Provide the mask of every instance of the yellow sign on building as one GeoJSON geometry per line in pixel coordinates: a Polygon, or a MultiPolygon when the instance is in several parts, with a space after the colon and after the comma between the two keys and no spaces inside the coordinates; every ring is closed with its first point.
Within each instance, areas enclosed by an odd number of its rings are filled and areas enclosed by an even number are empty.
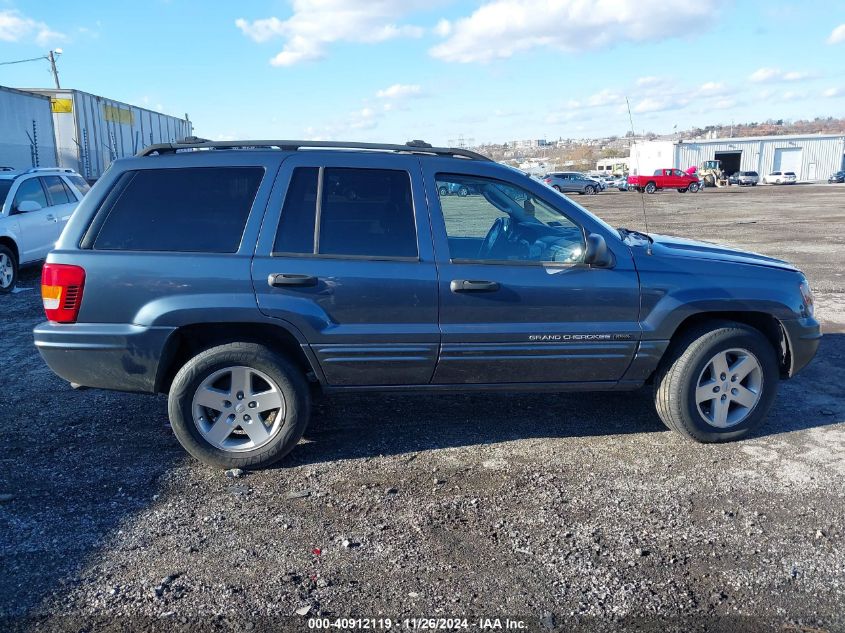
{"type": "Polygon", "coordinates": [[[133,112],[129,109],[122,108],[115,106],[105,104],[103,105],[104,111],[104,117],[106,121],[129,125],[134,124],[134,119],[133,112]]]}
{"type": "Polygon", "coordinates": [[[51,108],[53,113],[72,113],[73,109],[72,99],[58,98],[51,98],[51,108]]]}

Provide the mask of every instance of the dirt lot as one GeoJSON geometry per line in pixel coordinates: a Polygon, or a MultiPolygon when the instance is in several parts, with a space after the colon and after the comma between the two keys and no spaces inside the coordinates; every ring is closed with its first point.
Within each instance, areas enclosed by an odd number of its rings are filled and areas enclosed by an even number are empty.
{"type": "MultiPolygon", "coordinates": [[[[602,395],[344,396],[321,401],[305,440],[279,468],[230,479],[187,458],[168,429],[165,398],[71,389],[46,368],[32,345],[30,329],[43,317],[36,289],[0,298],[2,385],[0,404],[0,618],[0,628],[89,630],[158,629],[253,630],[307,627],[304,612],[334,617],[468,617],[469,630],[479,630],[478,617],[521,619],[531,630],[845,631],[845,294],[845,186],[798,186],[708,191],[698,194],[660,193],[646,198],[650,230],[717,241],[792,260],[808,273],[827,332],[816,360],[797,378],[783,383],[768,423],[753,440],[711,447],[689,443],[664,429],[653,410],[649,391],[602,395]]],[[[575,199],[615,224],[643,229],[639,194],[607,192],[575,199]]],[[[37,270],[23,275],[22,287],[37,287],[37,270]]]]}

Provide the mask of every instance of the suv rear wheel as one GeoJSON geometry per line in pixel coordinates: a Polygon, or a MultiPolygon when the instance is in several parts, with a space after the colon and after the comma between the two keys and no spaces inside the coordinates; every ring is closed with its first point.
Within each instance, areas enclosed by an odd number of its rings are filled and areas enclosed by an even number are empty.
{"type": "Polygon", "coordinates": [[[0,245],[0,293],[10,293],[14,288],[16,283],[18,272],[18,261],[13,251],[5,245],[0,245]]]}
{"type": "Polygon", "coordinates": [[[742,438],[757,428],[763,421],[775,397],[779,376],[777,357],[771,344],[759,331],[741,324],[730,322],[723,322],[691,331],[673,346],[674,350],[662,365],[656,377],[654,398],[658,415],[667,427],[691,439],[707,443],[728,441],[742,438]]]}
{"type": "Polygon", "coordinates": [[[190,454],[207,464],[224,468],[261,468],[279,460],[291,451],[300,439],[308,422],[310,411],[309,391],[303,373],[284,358],[264,346],[252,343],[231,343],[206,350],[189,360],[178,372],[171,387],[168,403],[169,416],[176,438],[190,454]]]}

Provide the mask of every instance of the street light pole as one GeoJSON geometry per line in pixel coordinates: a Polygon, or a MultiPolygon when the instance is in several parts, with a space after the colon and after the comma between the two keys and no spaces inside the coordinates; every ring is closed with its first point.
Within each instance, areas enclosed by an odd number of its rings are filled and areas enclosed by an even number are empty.
{"type": "MultiPolygon", "coordinates": [[[[51,71],[55,82],[56,89],[61,89],[60,85],[56,63],[54,51],[50,50],[48,55],[48,59],[50,63],[51,67],[51,71]]],[[[61,54],[61,49],[56,49],[55,53],[61,54]]]]}

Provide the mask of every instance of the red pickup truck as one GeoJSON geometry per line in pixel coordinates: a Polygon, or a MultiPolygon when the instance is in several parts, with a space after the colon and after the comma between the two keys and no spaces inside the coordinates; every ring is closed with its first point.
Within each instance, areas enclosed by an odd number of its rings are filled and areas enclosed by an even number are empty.
{"type": "Polygon", "coordinates": [[[667,168],[655,170],[654,175],[649,175],[629,176],[627,181],[629,189],[633,189],[642,192],[642,191],[651,194],[658,190],[675,188],[682,193],[689,191],[694,193],[700,189],[700,181],[696,175],[692,175],[678,169],[671,169],[667,168]]]}

